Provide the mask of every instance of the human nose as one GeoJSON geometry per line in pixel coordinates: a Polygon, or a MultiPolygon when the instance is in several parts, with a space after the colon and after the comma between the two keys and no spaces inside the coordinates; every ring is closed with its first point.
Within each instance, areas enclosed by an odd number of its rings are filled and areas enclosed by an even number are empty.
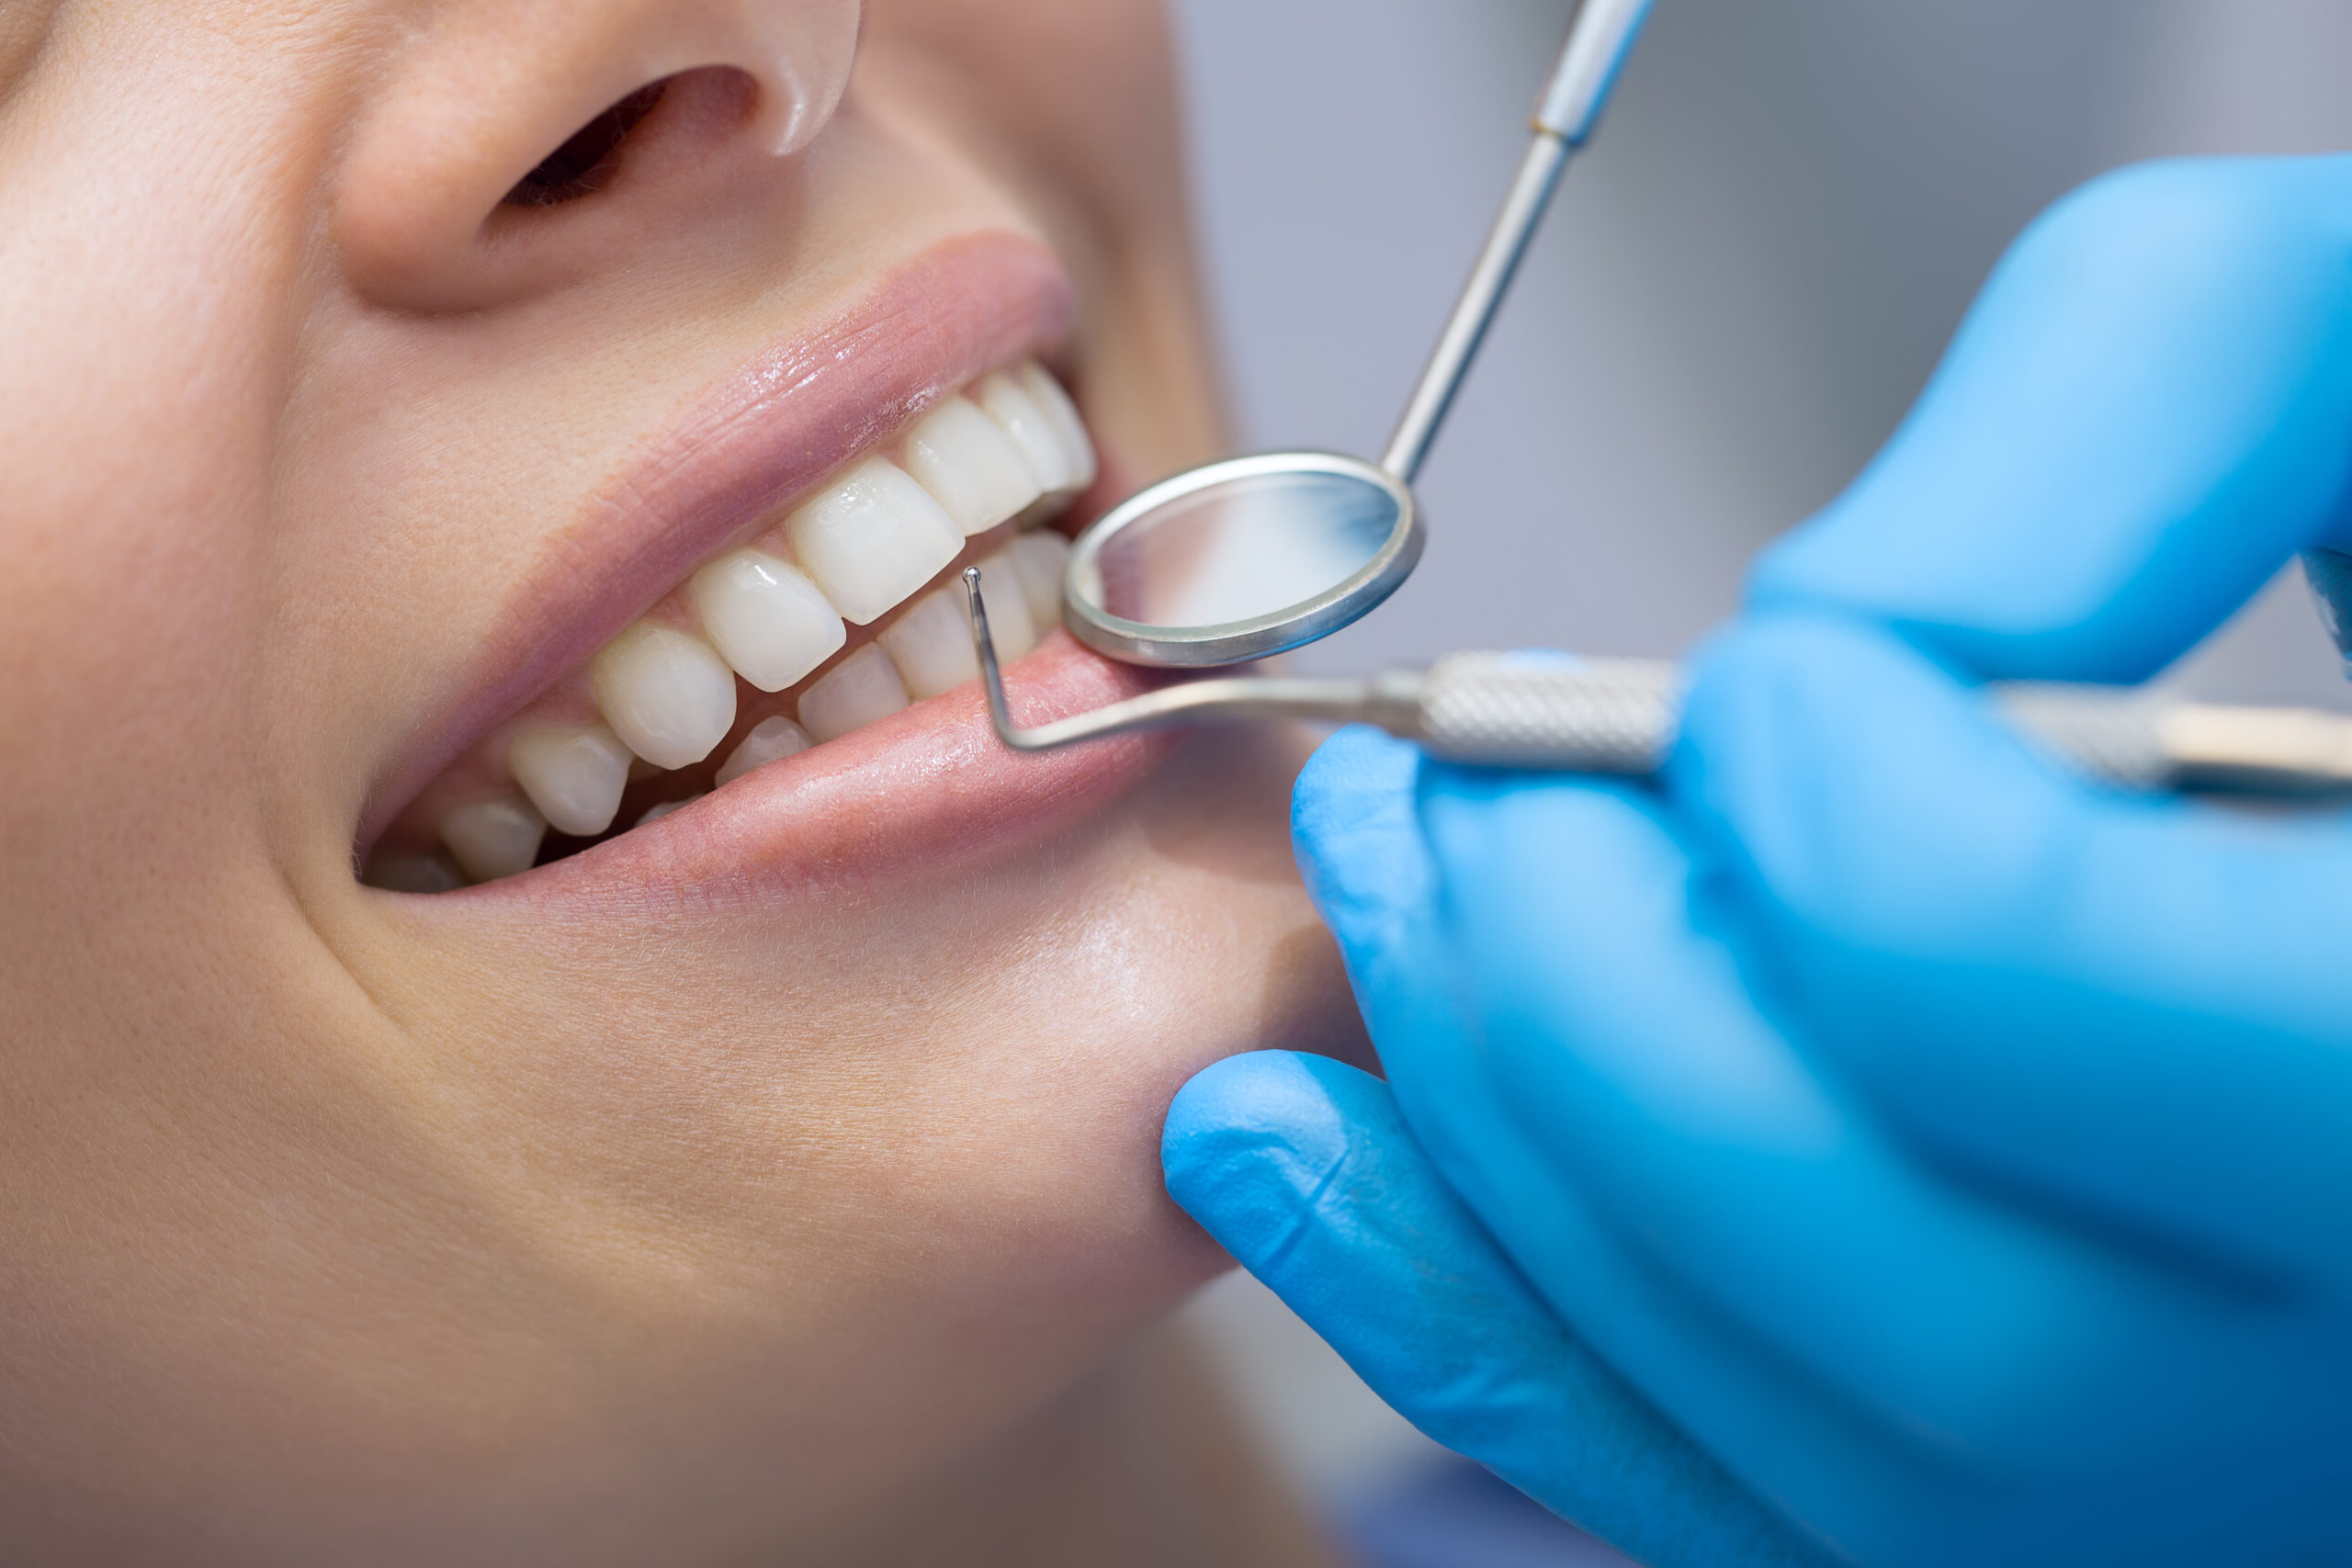
{"type": "Polygon", "coordinates": [[[361,294],[377,304],[427,310],[481,309],[564,286],[626,252],[631,237],[676,229],[676,206],[805,147],[833,113],[846,83],[860,23],[860,0],[447,0],[401,27],[355,129],[334,190],[332,229],[342,267],[361,294]]]}

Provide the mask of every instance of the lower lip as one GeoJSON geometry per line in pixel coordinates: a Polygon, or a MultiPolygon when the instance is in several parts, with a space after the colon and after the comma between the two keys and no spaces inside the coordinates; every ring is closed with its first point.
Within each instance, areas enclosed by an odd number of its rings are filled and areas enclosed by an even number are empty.
{"type": "MultiPolygon", "coordinates": [[[[806,893],[913,872],[926,876],[1030,846],[1114,803],[1153,770],[1173,741],[1167,736],[1126,737],[1041,754],[1015,753],[996,738],[977,686],[924,702],[800,755],[759,769],[668,817],[530,872],[446,897],[559,903],[577,914],[583,903],[624,909],[772,900],[780,892],[806,893]]],[[[1009,700],[1024,724],[1081,712],[1148,691],[1159,679],[1085,650],[1058,629],[1008,673],[1009,700]]]]}

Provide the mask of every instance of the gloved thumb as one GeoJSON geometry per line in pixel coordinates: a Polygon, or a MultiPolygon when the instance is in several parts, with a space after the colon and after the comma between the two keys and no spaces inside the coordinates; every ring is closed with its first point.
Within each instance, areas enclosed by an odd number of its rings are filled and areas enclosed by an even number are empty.
{"type": "Polygon", "coordinates": [[[1834,1560],[1775,1517],[1594,1356],[1547,1307],[1442,1179],[1414,1140],[1385,1083],[1329,1059],[1270,1051],[1226,1060],[1193,1077],[1173,1102],[1163,1132],[1162,1164],[1170,1196],[1331,1345],[1377,1393],[1436,1441],[1478,1461],[1563,1517],[1657,1568],[1826,1563],[1834,1560]]]}

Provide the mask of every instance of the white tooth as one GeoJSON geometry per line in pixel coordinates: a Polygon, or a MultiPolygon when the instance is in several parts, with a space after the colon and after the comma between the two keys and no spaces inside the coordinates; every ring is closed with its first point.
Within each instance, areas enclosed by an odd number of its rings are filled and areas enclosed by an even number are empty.
{"type": "Polygon", "coordinates": [[[949,398],[914,427],[904,444],[905,470],[931,494],[967,536],[980,534],[1015,516],[1039,498],[1041,489],[1020,448],[1001,426],[969,400],[960,396],[949,398]]]}
{"type": "Polygon", "coordinates": [[[735,675],[704,640],[658,622],[639,621],[626,629],[594,657],[591,681],[603,718],[638,757],[665,769],[683,768],[704,759],[733,726],[735,711],[735,675]]]}
{"type": "Polygon", "coordinates": [[[473,881],[483,882],[518,874],[532,867],[548,825],[541,814],[526,800],[516,795],[470,803],[443,815],[436,830],[455,861],[473,881]]]}
{"type": "MultiPolygon", "coordinates": [[[[942,590],[924,596],[877,637],[910,693],[919,699],[938,695],[978,679],[978,668],[960,586],[952,591],[942,590]]],[[[989,604],[992,621],[995,605],[989,604]]]]}
{"type": "Polygon", "coordinates": [[[1072,475],[1069,488],[1074,491],[1083,491],[1093,483],[1099,469],[1094,449],[1081,416],[1061,384],[1039,364],[1031,360],[1021,365],[1015,377],[1053,424],[1062,442],[1072,475]]]}
{"type": "Polygon", "coordinates": [[[808,687],[798,703],[799,722],[817,741],[829,741],[909,706],[908,694],[894,665],[880,647],[870,644],[854,652],[808,687]]]}
{"type": "Polygon", "coordinates": [[[682,799],[657,804],[645,811],[634,825],[641,828],[683,809],[703,796],[699,794],[682,799]]]}
{"type": "Polygon", "coordinates": [[[1063,577],[1071,545],[1068,539],[1053,529],[1036,529],[1018,536],[1006,549],[1019,574],[1019,581],[1036,626],[1046,629],[1060,624],[1063,597],[1063,577]]]}
{"type": "Polygon", "coordinates": [[[817,743],[808,739],[808,732],[778,713],[774,718],[762,718],[718,766],[718,776],[711,781],[712,789],[722,789],[753,770],[799,755],[817,743]]]}
{"type": "Polygon", "coordinates": [[[1075,474],[1063,441],[1049,417],[1012,378],[1000,371],[985,378],[973,391],[973,397],[994,422],[1009,434],[1029,464],[1045,493],[1068,492],[1075,474]]]}
{"type": "Polygon", "coordinates": [[[846,635],[841,616],[812,581],[795,565],[761,551],[743,548],[705,566],[691,580],[692,595],[707,637],[739,674],[762,691],[777,692],[796,683],[843,646],[846,635]]]}
{"type": "Polygon", "coordinates": [[[915,592],[961,552],[962,533],[929,492],[892,463],[874,457],[789,516],[786,526],[798,562],[840,612],[856,625],[868,624],[915,592]]]}
{"type": "MultiPolygon", "coordinates": [[[[982,575],[981,592],[1000,661],[1007,664],[1020,658],[1036,645],[1037,632],[1020,570],[1010,546],[978,564],[982,575]]],[[[959,613],[967,616],[966,639],[969,643],[968,612],[959,604],[959,613]]]]}
{"type": "Polygon", "coordinates": [[[360,878],[364,885],[379,889],[421,894],[445,893],[467,886],[467,878],[450,856],[437,852],[416,854],[379,854],[370,858],[360,878]]]}
{"type": "Polygon", "coordinates": [[[565,834],[585,837],[604,833],[616,815],[634,756],[606,725],[536,726],[518,734],[508,748],[509,773],[549,824],[565,834]]]}

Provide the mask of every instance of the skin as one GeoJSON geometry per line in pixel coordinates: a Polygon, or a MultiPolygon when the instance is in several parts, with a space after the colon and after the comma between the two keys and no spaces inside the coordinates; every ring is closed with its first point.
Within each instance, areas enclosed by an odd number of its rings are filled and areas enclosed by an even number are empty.
{"type": "MultiPolygon", "coordinates": [[[[28,1560],[137,1562],[1311,1562],[1309,1538],[1241,1464],[1182,1351],[1152,1339],[1165,1309],[1227,1261],[1161,1193],[1156,1140],[1167,1100],[1203,1065],[1258,1046],[1355,1052],[1354,1010],[1289,863],[1283,803],[1303,749],[1288,735],[1195,739],[1158,749],[1042,831],[889,852],[889,807],[867,805],[854,874],[783,877],[752,896],[600,897],[592,872],[431,899],[359,887],[354,853],[481,662],[540,591],[547,557],[642,448],[757,350],[827,320],[870,282],[962,238],[1043,240],[1077,285],[1057,359],[1125,473],[1144,477],[1211,455],[1219,436],[1189,266],[1163,19],[1143,0],[878,0],[843,103],[803,149],[779,158],[758,42],[786,1],[261,0],[218,6],[9,0],[0,15],[0,513],[10,569],[0,576],[1,856],[0,1514],[28,1560]],[[512,183],[610,101],[683,63],[708,67],[597,197],[531,214],[499,206],[512,183]]],[[[845,773],[824,829],[860,807],[845,773]]]]}

